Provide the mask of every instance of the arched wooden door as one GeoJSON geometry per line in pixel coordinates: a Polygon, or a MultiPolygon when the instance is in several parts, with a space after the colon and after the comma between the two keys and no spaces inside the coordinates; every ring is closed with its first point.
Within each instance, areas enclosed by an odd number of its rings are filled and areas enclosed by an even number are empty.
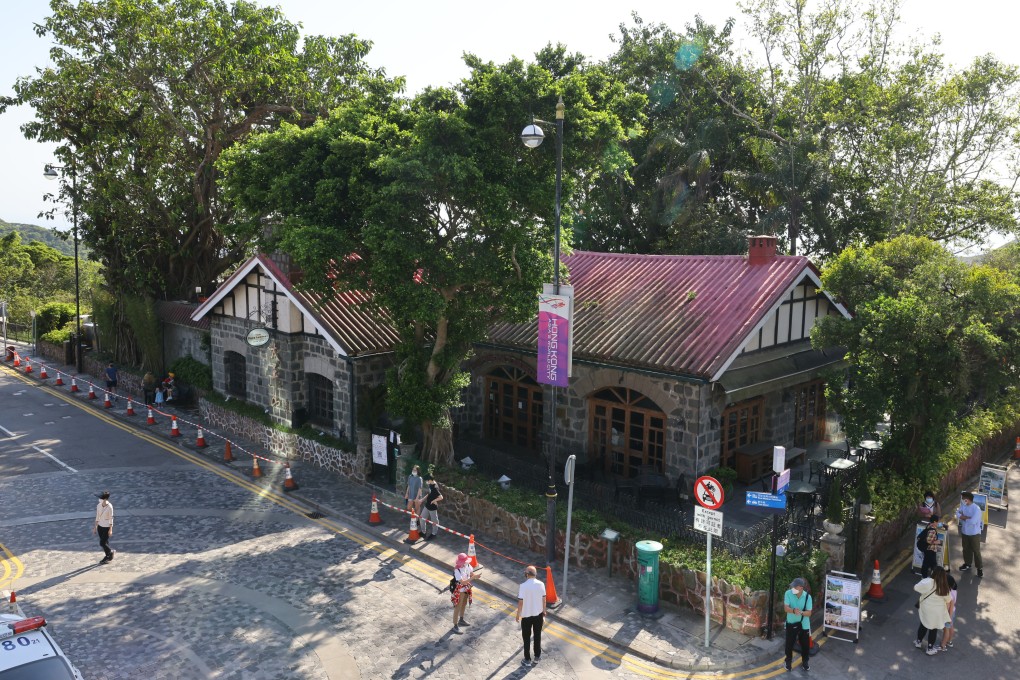
{"type": "Polygon", "coordinates": [[[510,366],[501,366],[492,370],[486,377],[485,436],[536,451],[540,451],[543,419],[543,390],[533,377],[519,368],[510,366]]]}
{"type": "Polygon", "coordinates": [[[666,416],[651,399],[636,391],[626,388],[614,387],[601,390],[590,396],[590,450],[596,465],[601,464],[608,473],[628,477],[636,476],[642,467],[650,467],[659,472],[664,472],[666,416]]]}

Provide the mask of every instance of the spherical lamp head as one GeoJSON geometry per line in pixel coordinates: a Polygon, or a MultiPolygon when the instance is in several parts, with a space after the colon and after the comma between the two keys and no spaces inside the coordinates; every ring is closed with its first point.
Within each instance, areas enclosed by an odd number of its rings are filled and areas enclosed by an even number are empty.
{"type": "Polygon", "coordinates": [[[524,128],[520,136],[522,141],[527,148],[535,148],[541,145],[544,140],[544,134],[540,126],[534,123],[532,123],[524,128]]]}
{"type": "Polygon", "coordinates": [[[58,178],[59,174],[55,168],[51,164],[46,164],[44,168],[44,177],[49,180],[54,180],[58,178]]]}

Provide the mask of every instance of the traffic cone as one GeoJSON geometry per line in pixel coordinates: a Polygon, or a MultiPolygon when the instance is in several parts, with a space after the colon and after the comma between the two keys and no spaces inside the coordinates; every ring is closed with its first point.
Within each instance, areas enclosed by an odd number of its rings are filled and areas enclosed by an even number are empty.
{"type": "Polygon", "coordinates": [[[105,392],[107,393],[104,393],[104,405],[103,403],[104,408],[112,408],[112,402],[110,398],[109,392],[105,392]]]}
{"type": "Polygon", "coordinates": [[[870,587],[867,593],[867,596],[871,602],[885,602],[887,598],[882,587],[879,560],[875,559],[874,568],[870,587]]]}
{"type": "Polygon", "coordinates": [[[232,449],[230,441],[226,441],[224,451],[224,462],[230,463],[234,460],[232,453],[232,449]]]}
{"type": "Polygon", "coordinates": [[[89,390],[87,397],[88,399],[93,400],[97,399],[93,386],[90,383],[89,390]]]}
{"type": "Polygon", "coordinates": [[[73,394],[79,392],[79,388],[74,377],[72,377],[72,380],[70,390],[73,394]]]}
{"type": "Polygon", "coordinates": [[[56,386],[63,386],[64,384],[61,373],[58,372],[57,375],[55,383],[56,386]]]}
{"type": "Polygon", "coordinates": [[[181,435],[180,431],[178,427],[176,416],[172,416],[171,428],[170,437],[180,437],[181,435]]]}
{"type": "Polygon", "coordinates": [[[284,469],[285,473],[285,478],[283,488],[285,492],[290,492],[299,488],[293,478],[291,471],[291,467],[289,463],[285,463],[284,469]]]}
{"type": "Polygon", "coordinates": [[[1016,442],[1013,459],[1020,459],[1020,435],[1016,438],[1016,442]]]}
{"type": "Polygon", "coordinates": [[[16,367],[20,367],[21,363],[19,354],[15,353],[14,356],[14,361],[13,366],[16,367]]]}
{"type": "Polygon", "coordinates": [[[551,566],[547,566],[546,569],[547,570],[545,583],[546,587],[546,600],[548,606],[557,606],[560,604],[560,600],[556,591],[551,566]]]}
{"type": "Polygon", "coordinates": [[[30,358],[26,358],[26,364],[25,373],[28,374],[32,373],[33,371],[30,358]]]}
{"type": "Polygon", "coordinates": [[[413,544],[420,539],[418,524],[418,519],[412,508],[411,517],[409,530],[409,534],[406,540],[406,543],[413,544]]]}
{"type": "Polygon", "coordinates": [[[39,377],[42,379],[48,379],[48,375],[47,373],[45,364],[42,364],[40,368],[40,372],[39,377]]]}
{"type": "Polygon", "coordinates": [[[147,419],[146,423],[149,425],[153,425],[157,422],[154,417],[153,409],[150,407],[148,410],[147,419]]]}
{"type": "Polygon", "coordinates": [[[197,433],[196,446],[198,448],[206,448],[207,444],[204,437],[204,434],[201,428],[199,428],[197,433]]]}
{"type": "Polygon", "coordinates": [[[378,506],[378,502],[375,494],[373,493],[372,497],[370,515],[368,522],[374,525],[383,523],[379,511],[378,506]]]}
{"type": "Polygon", "coordinates": [[[11,591],[9,601],[11,604],[15,604],[17,600],[15,591],[11,591]]]}
{"type": "Polygon", "coordinates": [[[134,410],[132,401],[129,399],[127,403],[126,414],[128,416],[135,416],[136,414],[134,410]]]}
{"type": "Polygon", "coordinates": [[[253,455],[253,463],[252,474],[254,478],[259,478],[263,476],[263,474],[259,465],[258,458],[253,455]]]}
{"type": "Polygon", "coordinates": [[[471,564],[473,568],[478,568],[478,563],[476,555],[474,536],[472,533],[469,537],[469,544],[467,552],[468,557],[471,564]]]}

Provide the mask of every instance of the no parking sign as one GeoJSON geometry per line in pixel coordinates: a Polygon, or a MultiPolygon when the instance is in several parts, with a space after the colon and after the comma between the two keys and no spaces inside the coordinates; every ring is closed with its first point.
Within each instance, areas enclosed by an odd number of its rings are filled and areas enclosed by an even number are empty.
{"type": "Polygon", "coordinates": [[[708,476],[702,476],[696,481],[694,491],[695,497],[697,501],[701,506],[711,510],[716,510],[723,505],[724,498],[724,494],[722,486],[715,478],[708,476]]]}

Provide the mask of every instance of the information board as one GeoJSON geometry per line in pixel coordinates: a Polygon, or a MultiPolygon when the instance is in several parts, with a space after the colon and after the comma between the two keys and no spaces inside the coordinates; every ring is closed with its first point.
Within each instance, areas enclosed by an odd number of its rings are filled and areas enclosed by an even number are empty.
{"type": "MultiPolygon", "coordinates": [[[[830,630],[853,635],[853,642],[857,642],[859,638],[861,615],[861,598],[862,594],[861,581],[856,575],[837,571],[827,573],[825,578],[824,597],[823,632],[826,636],[830,630]]],[[[845,639],[834,636],[833,639],[845,639]]]]}
{"type": "Polygon", "coordinates": [[[721,537],[723,524],[723,512],[711,510],[699,506],[695,506],[694,521],[694,529],[721,537]]]}
{"type": "Polygon", "coordinates": [[[388,465],[387,450],[387,436],[379,434],[372,434],[372,459],[374,464],[385,466],[388,465]]]}
{"type": "Polygon", "coordinates": [[[1007,467],[986,463],[982,465],[979,480],[978,491],[986,495],[988,500],[988,504],[1003,508],[1007,507],[1005,499],[1006,477],[1007,467]]]}
{"type": "Polygon", "coordinates": [[[982,528],[981,526],[982,533],[988,524],[988,509],[989,503],[988,496],[983,493],[975,491],[973,494],[973,500],[974,504],[981,508],[982,528]]]}
{"type": "Polygon", "coordinates": [[[786,506],[786,495],[776,495],[763,492],[757,492],[747,491],[745,504],[749,508],[766,512],[773,512],[779,514],[785,512],[786,506]]]}
{"type": "MultiPolygon", "coordinates": [[[[923,555],[921,551],[917,549],[916,540],[918,535],[928,526],[928,522],[921,521],[916,524],[913,545],[913,552],[912,569],[916,571],[920,570],[923,562],[923,555]]],[[[938,536],[942,543],[942,550],[936,553],[936,565],[943,567],[949,565],[947,532],[945,528],[938,528],[938,536]]]]}

